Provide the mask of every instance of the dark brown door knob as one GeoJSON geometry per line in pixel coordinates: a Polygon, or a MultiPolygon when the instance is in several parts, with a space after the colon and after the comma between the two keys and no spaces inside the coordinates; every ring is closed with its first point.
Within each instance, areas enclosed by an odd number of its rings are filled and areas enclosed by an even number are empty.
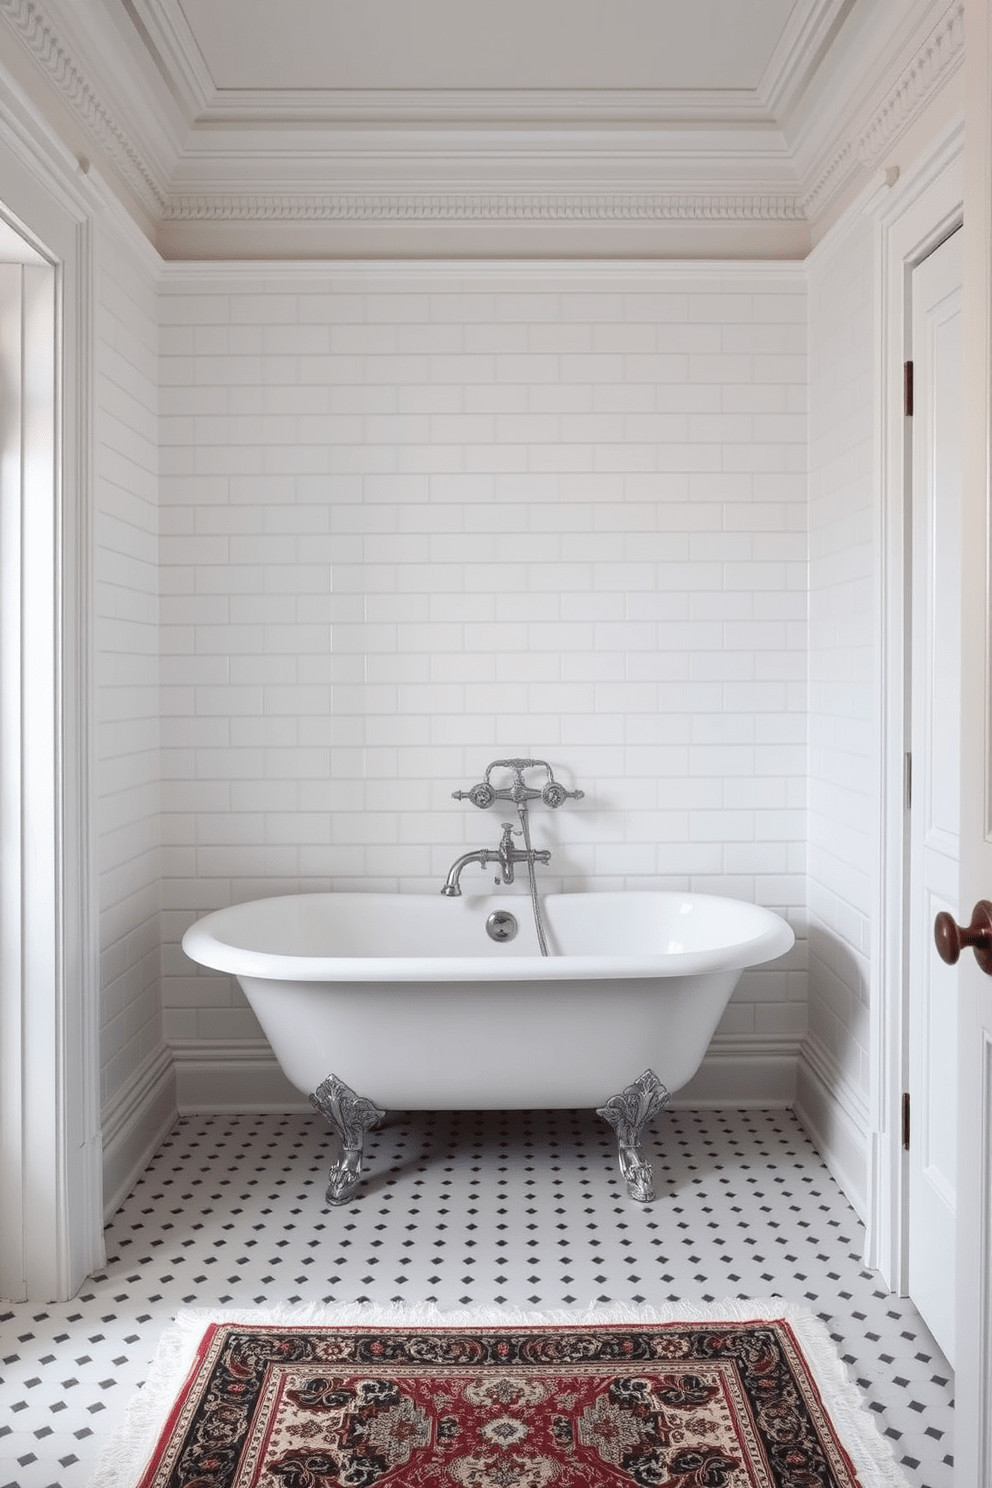
{"type": "Polygon", "coordinates": [[[934,924],[934,938],[937,950],[942,960],[951,965],[957,962],[963,949],[972,948],[979,966],[987,974],[992,975],[992,901],[980,900],[975,906],[970,924],[966,927],[959,926],[948,912],[941,912],[936,916],[934,924]]]}

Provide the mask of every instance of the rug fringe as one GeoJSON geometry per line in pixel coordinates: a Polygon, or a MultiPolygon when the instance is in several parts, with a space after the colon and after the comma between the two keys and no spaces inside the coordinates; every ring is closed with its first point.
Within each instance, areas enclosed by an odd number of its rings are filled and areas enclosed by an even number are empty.
{"type": "Polygon", "coordinates": [[[271,1309],[184,1309],[163,1335],[146,1381],[130,1402],[124,1421],[101,1450],[87,1488],[134,1488],[153,1453],[170,1408],[190,1374],[203,1333],[212,1324],[253,1324],[261,1326],[481,1327],[498,1326],[577,1327],[617,1323],[635,1325],[782,1320],[790,1325],[810,1366],[839,1435],[854,1463],[863,1488],[909,1488],[888,1440],[881,1435],[857,1387],[850,1379],[824,1322],[807,1307],[780,1299],[732,1299],[706,1305],[680,1301],[660,1307],[646,1304],[601,1303],[584,1308],[535,1311],[499,1306],[465,1309],[443,1309],[432,1303],[303,1305],[271,1309]]]}

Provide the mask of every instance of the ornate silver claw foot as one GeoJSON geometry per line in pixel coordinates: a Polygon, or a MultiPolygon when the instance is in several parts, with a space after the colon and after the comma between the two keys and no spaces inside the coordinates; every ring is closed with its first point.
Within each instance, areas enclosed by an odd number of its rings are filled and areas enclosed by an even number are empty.
{"type": "Polygon", "coordinates": [[[330,1169],[326,1200],[327,1204],[338,1205],[345,1203],[359,1183],[362,1174],[364,1141],[365,1133],[384,1119],[386,1113],[367,1098],[358,1095],[335,1075],[331,1073],[309,1097],[310,1103],[327,1119],[340,1139],[342,1152],[338,1160],[330,1169]]]}
{"type": "Polygon", "coordinates": [[[644,1160],[640,1145],[640,1138],[644,1127],[671,1099],[670,1093],[652,1070],[648,1069],[620,1094],[611,1097],[596,1113],[611,1123],[616,1131],[619,1145],[619,1165],[632,1199],[647,1204],[655,1199],[651,1166],[644,1160]]]}

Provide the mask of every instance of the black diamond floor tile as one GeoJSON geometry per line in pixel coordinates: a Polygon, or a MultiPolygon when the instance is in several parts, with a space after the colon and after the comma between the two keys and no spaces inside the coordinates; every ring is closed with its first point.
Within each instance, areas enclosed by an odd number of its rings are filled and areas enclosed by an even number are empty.
{"type": "Polygon", "coordinates": [[[806,1304],[822,1317],[896,1453],[911,1488],[952,1488],[952,1373],[910,1302],[892,1296],[862,1264],[862,1227],[790,1112],[666,1111],[645,1144],[655,1169],[657,1200],[647,1207],[632,1203],[618,1182],[614,1142],[591,1111],[394,1114],[368,1141],[369,1176],[354,1201],[327,1210],[322,1199],[335,1142],[317,1115],[192,1116],[181,1119],[107,1230],[107,1268],[66,1305],[4,1305],[0,1311],[0,1488],[83,1488],[101,1443],[122,1417],[128,1399],[144,1378],[161,1334],[182,1307],[266,1307],[297,1303],[434,1301],[443,1307],[499,1305],[540,1309],[587,1306],[597,1301],[661,1303],[775,1295],[806,1304]]]}

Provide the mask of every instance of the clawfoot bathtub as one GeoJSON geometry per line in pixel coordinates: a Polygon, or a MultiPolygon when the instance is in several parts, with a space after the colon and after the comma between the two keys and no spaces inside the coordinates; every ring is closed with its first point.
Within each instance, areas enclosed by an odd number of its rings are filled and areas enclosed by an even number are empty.
{"type": "Polygon", "coordinates": [[[789,924],[769,910],[737,900],[689,893],[635,891],[544,895],[542,902],[551,955],[540,956],[528,899],[515,895],[467,896],[319,893],[268,898],[215,911],[186,930],[182,946],[192,961],[236,975],[286,1076],[332,1122],[343,1152],[331,1171],[327,1202],[344,1203],[361,1178],[364,1133],[392,1109],[496,1109],[595,1106],[617,1131],[621,1169],[632,1197],[645,1203],[653,1197],[651,1173],[640,1148],[641,1132],[670,1096],[695,1075],[743,969],[783,955],[795,940],[789,924]]]}

